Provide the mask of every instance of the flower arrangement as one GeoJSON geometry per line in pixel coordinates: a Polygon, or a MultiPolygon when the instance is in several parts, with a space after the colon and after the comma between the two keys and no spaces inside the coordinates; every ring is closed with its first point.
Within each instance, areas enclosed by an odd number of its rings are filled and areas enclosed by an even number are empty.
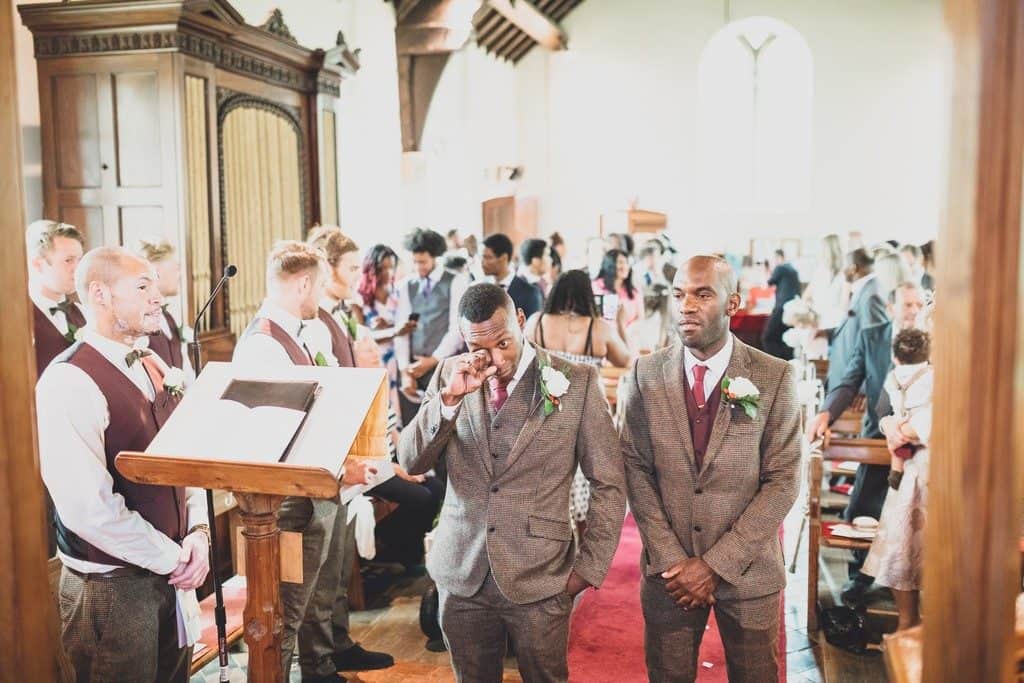
{"type": "Polygon", "coordinates": [[[790,328],[813,328],[817,327],[819,319],[818,313],[814,309],[807,301],[799,297],[795,297],[783,305],[782,323],[790,328]]]}

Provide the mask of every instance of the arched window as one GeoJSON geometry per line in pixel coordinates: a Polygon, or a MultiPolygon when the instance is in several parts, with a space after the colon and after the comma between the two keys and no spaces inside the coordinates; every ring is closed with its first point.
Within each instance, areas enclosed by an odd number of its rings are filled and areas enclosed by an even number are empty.
{"type": "Polygon", "coordinates": [[[813,71],[811,53],[802,36],[793,27],[771,17],[750,17],[727,24],[710,39],[701,54],[698,77],[698,177],[702,190],[698,195],[709,210],[780,211],[806,210],[810,205],[813,71]]]}

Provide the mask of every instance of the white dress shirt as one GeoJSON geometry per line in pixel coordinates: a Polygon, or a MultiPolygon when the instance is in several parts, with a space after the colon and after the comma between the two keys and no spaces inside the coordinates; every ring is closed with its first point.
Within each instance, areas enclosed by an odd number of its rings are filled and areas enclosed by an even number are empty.
{"type": "MultiPolygon", "coordinates": [[[[324,358],[329,366],[337,366],[337,361],[333,354],[329,330],[319,319],[301,320],[266,298],[254,317],[268,319],[282,328],[300,348],[306,347],[314,361],[318,352],[322,353],[324,358]]],[[[267,365],[275,366],[292,365],[293,363],[286,350],[280,343],[268,335],[262,334],[251,334],[240,339],[236,345],[232,358],[233,362],[258,368],[267,365]]]]}
{"type": "Polygon", "coordinates": [[[695,384],[695,379],[693,368],[698,365],[703,365],[708,368],[704,376],[703,384],[705,392],[705,401],[707,401],[724,376],[729,364],[734,346],[733,335],[728,333],[725,346],[713,356],[703,361],[696,358],[689,348],[684,347],[684,365],[688,383],[691,390],[695,384]]]}
{"type": "Polygon", "coordinates": [[[851,292],[850,299],[851,305],[859,293],[868,283],[877,278],[877,273],[871,273],[851,283],[851,292]]]}
{"type": "Polygon", "coordinates": [[[516,275],[514,271],[510,270],[508,274],[501,281],[497,281],[495,277],[489,277],[489,280],[493,281],[507,291],[512,282],[516,275]]]}
{"type": "MultiPolygon", "coordinates": [[[[462,343],[462,336],[459,327],[459,305],[463,295],[471,283],[466,276],[456,274],[451,284],[451,294],[449,308],[449,321],[448,330],[436,348],[430,355],[440,360],[456,354],[462,343]]],[[[409,283],[417,280],[421,282],[421,292],[423,279],[413,275],[405,277],[396,286],[398,293],[398,304],[395,319],[395,327],[400,328],[407,322],[412,311],[412,305],[409,295],[409,283]]],[[[410,335],[402,335],[394,339],[397,362],[400,370],[404,370],[410,363],[410,335]]],[[[439,266],[427,276],[433,289],[445,272],[444,266],[439,266]]]]}
{"type": "MultiPolygon", "coordinates": [[[[29,296],[35,306],[50,320],[61,335],[67,335],[69,330],[68,323],[65,313],[60,310],[54,311],[52,314],[49,309],[57,307],[59,302],[51,299],[45,296],[38,285],[30,283],[29,290],[29,296]]],[[[85,318],[85,313],[84,308],[76,302],[73,305],[77,307],[85,318]]]]}
{"type": "MultiPolygon", "coordinates": [[[[110,422],[109,406],[103,393],[89,375],[74,365],[64,362],[51,364],[43,373],[36,386],[39,452],[41,474],[63,524],[84,540],[108,554],[161,575],[169,574],[177,565],[181,550],[179,545],[154,527],[138,513],[127,508],[123,496],[113,491],[113,479],[107,469],[103,435],[110,422]]],[[[124,358],[133,348],[102,336],[86,326],[83,339],[126,376],[152,401],[155,390],[141,362],[128,366],[124,358]]],[[[189,488],[186,495],[187,527],[209,522],[202,490],[189,488]]],[[[61,561],[68,567],[83,573],[106,572],[116,567],[69,557],[58,551],[61,561]]],[[[165,371],[164,363],[153,353],[154,360],[165,371]]]]}
{"type": "MultiPolygon", "coordinates": [[[[523,339],[524,347],[515,373],[513,377],[506,386],[506,393],[510,396],[530,365],[536,359],[536,353],[532,345],[523,339]]],[[[448,420],[453,419],[462,402],[461,400],[455,405],[450,407],[441,402],[441,414],[443,419],[448,420]]]]}

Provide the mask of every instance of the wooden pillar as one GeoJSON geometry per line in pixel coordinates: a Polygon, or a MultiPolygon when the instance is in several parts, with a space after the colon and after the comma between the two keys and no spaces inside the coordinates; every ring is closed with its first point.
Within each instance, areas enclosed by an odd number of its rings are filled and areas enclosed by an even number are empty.
{"type": "Polygon", "coordinates": [[[6,540],[7,552],[0,553],[0,653],[0,681],[52,681],[57,679],[53,646],[57,635],[50,619],[53,610],[48,584],[44,499],[36,452],[34,396],[35,372],[27,282],[20,137],[18,114],[12,2],[0,2],[0,206],[5,207],[0,216],[0,289],[4,294],[5,330],[0,336],[0,513],[0,535],[6,540]]]}
{"type": "Polygon", "coordinates": [[[248,647],[248,680],[254,683],[281,683],[283,676],[281,664],[281,646],[283,619],[279,591],[280,582],[279,531],[276,514],[283,497],[263,494],[235,493],[240,508],[246,549],[247,601],[243,613],[244,639],[248,647]]]}
{"type": "Polygon", "coordinates": [[[953,88],[948,209],[937,243],[938,261],[937,312],[933,359],[936,371],[924,586],[924,681],[1014,681],[1014,598],[1020,590],[1018,541],[1021,515],[1020,463],[1024,457],[1024,374],[1021,237],[1022,146],[1024,142],[1024,4],[1018,0],[946,0],[947,20],[952,41],[953,88]]]}

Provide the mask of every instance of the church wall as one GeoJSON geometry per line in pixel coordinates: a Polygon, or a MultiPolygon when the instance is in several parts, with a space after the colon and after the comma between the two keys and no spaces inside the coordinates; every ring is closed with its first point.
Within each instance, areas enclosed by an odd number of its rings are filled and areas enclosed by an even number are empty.
{"type": "Polygon", "coordinates": [[[577,244],[596,231],[600,213],[624,209],[635,196],[641,208],[667,212],[672,236],[684,250],[727,249],[745,253],[751,236],[813,236],[861,229],[868,241],[890,238],[920,242],[934,237],[940,217],[948,119],[942,6],[938,0],[865,0],[854,3],[837,0],[731,0],[731,19],[767,14],[788,23],[803,35],[813,56],[812,185],[808,209],[784,213],[734,212],[704,208],[695,192],[701,172],[697,159],[697,69],[706,41],[726,23],[722,1],[631,0],[627,3],[592,0],[575,9],[564,22],[571,49],[557,54],[535,49],[517,67],[519,112],[519,159],[526,169],[522,191],[539,194],[541,231],[560,230],[577,244]]]}

